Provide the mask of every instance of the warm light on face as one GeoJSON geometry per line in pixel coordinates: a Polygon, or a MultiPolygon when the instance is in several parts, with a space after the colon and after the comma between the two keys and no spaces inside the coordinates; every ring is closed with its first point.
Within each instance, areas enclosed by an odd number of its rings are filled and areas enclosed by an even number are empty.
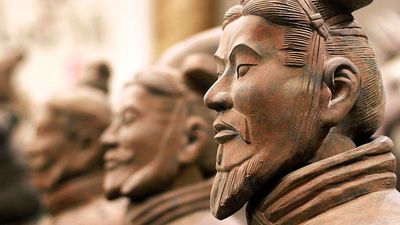
{"type": "Polygon", "coordinates": [[[215,57],[217,62],[219,79],[210,89],[205,97],[206,106],[220,112],[213,126],[217,132],[215,138],[219,144],[217,159],[217,175],[212,192],[211,207],[214,215],[221,219],[227,217],[242,207],[257,190],[286,167],[290,167],[298,155],[300,139],[305,138],[301,133],[302,128],[307,122],[311,99],[313,93],[309,91],[309,84],[305,68],[285,66],[285,52],[282,48],[286,28],[272,24],[257,16],[243,16],[227,26],[224,31],[215,57]]]}
{"type": "MultiPolygon", "coordinates": [[[[115,114],[112,123],[104,133],[102,139],[103,144],[108,147],[105,155],[106,171],[104,186],[109,198],[114,198],[128,194],[132,198],[138,197],[152,191],[152,188],[148,188],[148,179],[155,183],[165,181],[159,181],[159,171],[163,171],[165,177],[172,176],[175,170],[176,165],[168,165],[165,163],[160,164],[158,158],[161,157],[165,160],[169,161],[168,157],[174,156],[176,148],[170,145],[164,146],[161,143],[165,136],[170,125],[172,111],[175,101],[169,98],[151,95],[144,87],[138,85],[131,85],[123,88],[123,93],[115,110],[115,114]],[[142,176],[144,172],[147,176],[142,176]]],[[[178,126],[175,130],[179,130],[178,126]]]]}

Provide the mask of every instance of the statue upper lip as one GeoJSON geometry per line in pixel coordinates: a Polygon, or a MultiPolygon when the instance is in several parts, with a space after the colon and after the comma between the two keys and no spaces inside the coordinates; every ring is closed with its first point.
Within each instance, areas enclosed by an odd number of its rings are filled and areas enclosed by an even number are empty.
{"type": "Polygon", "coordinates": [[[239,133],[236,128],[235,128],[231,125],[222,121],[219,119],[218,119],[214,122],[213,126],[216,133],[216,134],[214,137],[215,140],[220,144],[222,144],[233,138],[238,135],[239,135],[239,133]]]}
{"type": "Polygon", "coordinates": [[[105,156],[104,154],[105,168],[108,170],[112,170],[121,165],[122,164],[129,164],[132,160],[134,157],[134,155],[127,157],[124,158],[113,152],[106,152],[105,156]]]}

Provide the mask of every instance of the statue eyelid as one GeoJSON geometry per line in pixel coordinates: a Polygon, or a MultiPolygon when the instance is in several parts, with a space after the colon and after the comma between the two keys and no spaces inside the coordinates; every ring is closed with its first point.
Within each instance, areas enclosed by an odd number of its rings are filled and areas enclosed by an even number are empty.
{"type": "Polygon", "coordinates": [[[127,109],[123,111],[121,117],[122,117],[121,121],[121,125],[126,125],[130,124],[136,120],[138,116],[138,114],[135,109],[134,111],[132,108],[127,108],[127,109]]]}
{"type": "Polygon", "coordinates": [[[251,68],[255,66],[257,66],[257,64],[240,64],[239,66],[238,64],[236,71],[237,75],[237,79],[239,79],[246,75],[251,68]]]}

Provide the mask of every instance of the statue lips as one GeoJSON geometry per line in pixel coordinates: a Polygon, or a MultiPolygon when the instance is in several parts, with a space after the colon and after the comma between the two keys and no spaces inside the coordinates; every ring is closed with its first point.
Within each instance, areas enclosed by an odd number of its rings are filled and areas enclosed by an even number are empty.
{"type": "Polygon", "coordinates": [[[216,130],[216,136],[215,134],[214,138],[218,144],[222,144],[230,140],[236,136],[239,135],[238,131],[232,126],[221,121],[215,121],[213,125],[215,132],[216,130]]]}
{"type": "Polygon", "coordinates": [[[251,130],[249,126],[248,122],[245,116],[235,110],[227,110],[219,114],[214,122],[213,126],[216,133],[214,138],[218,144],[223,144],[234,138],[238,134],[245,143],[250,144],[251,140],[251,133],[250,135],[251,130]]]}
{"type": "Polygon", "coordinates": [[[42,171],[47,169],[50,165],[50,160],[42,151],[38,150],[32,150],[26,155],[27,159],[27,164],[30,170],[35,171],[42,171]]]}
{"type": "Polygon", "coordinates": [[[45,157],[37,155],[38,156],[33,156],[29,157],[28,161],[28,165],[31,170],[34,171],[38,171],[45,170],[48,166],[50,164],[49,161],[45,157]]]}
{"type": "Polygon", "coordinates": [[[136,153],[131,152],[128,154],[119,154],[121,153],[117,150],[108,150],[104,156],[105,162],[105,166],[106,170],[113,170],[119,167],[120,166],[125,165],[131,163],[134,158],[135,154],[136,153]]]}
{"type": "Polygon", "coordinates": [[[248,148],[253,138],[251,134],[251,129],[247,119],[244,115],[233,109],[231,109],[219,113],[213,125],[216,134],[214,138],[219,145],[218,147],[216,159],[216,170],[220,172],[227,172],[251,158],[254,153],[251,149],[254,148],[248,148]],[[241,149],[241,152],[236,150],[241,149]]]}

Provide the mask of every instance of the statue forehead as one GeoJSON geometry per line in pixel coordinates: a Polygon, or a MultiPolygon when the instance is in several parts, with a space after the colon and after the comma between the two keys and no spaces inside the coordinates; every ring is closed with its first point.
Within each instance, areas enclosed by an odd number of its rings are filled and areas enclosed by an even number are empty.
{"type": "Polygon", "coordinates": [[[142,84],[138,83],[131,83],[123,88],[121,97],[118,103],[115,111],[119,111],[123,110],[128,107],[134,107],[140,110],[148,111],[153,110],[158,110],[162,111],[166,107],[171,105],[175,100],[174,98],[170,97],[162,96],[158,96],[149,92],[142,84]]]}
{"type": "Polygon", "coordinates": [[[241,44],[244,44],[254,50],[260,55],[266,54],[270,51],[276,49],[281,49],[283,45],[284,37],[285,27],[276,25],[271,23],[267,21],[263,18],[259,16],[249,15],[245,15],[237,19],[226,26],[223,32],[220,40],[220,44],[215,56],[223,59],[229,57],[229,55],[235,47],[241,44]]]}
{"type": "MultiPolygon", "coordinates": [[[[40,110],[36,113],[36,117],[34,118],[35,124],[37,128],[41,127],[45,127],[60,128],[67,126],[66,125],[61,114],[57,114],[55,110],[51,107],[49,106],[45,106],[40,110]]],[[[62,129],[59,130],[62,131],[62,129]]]]}

